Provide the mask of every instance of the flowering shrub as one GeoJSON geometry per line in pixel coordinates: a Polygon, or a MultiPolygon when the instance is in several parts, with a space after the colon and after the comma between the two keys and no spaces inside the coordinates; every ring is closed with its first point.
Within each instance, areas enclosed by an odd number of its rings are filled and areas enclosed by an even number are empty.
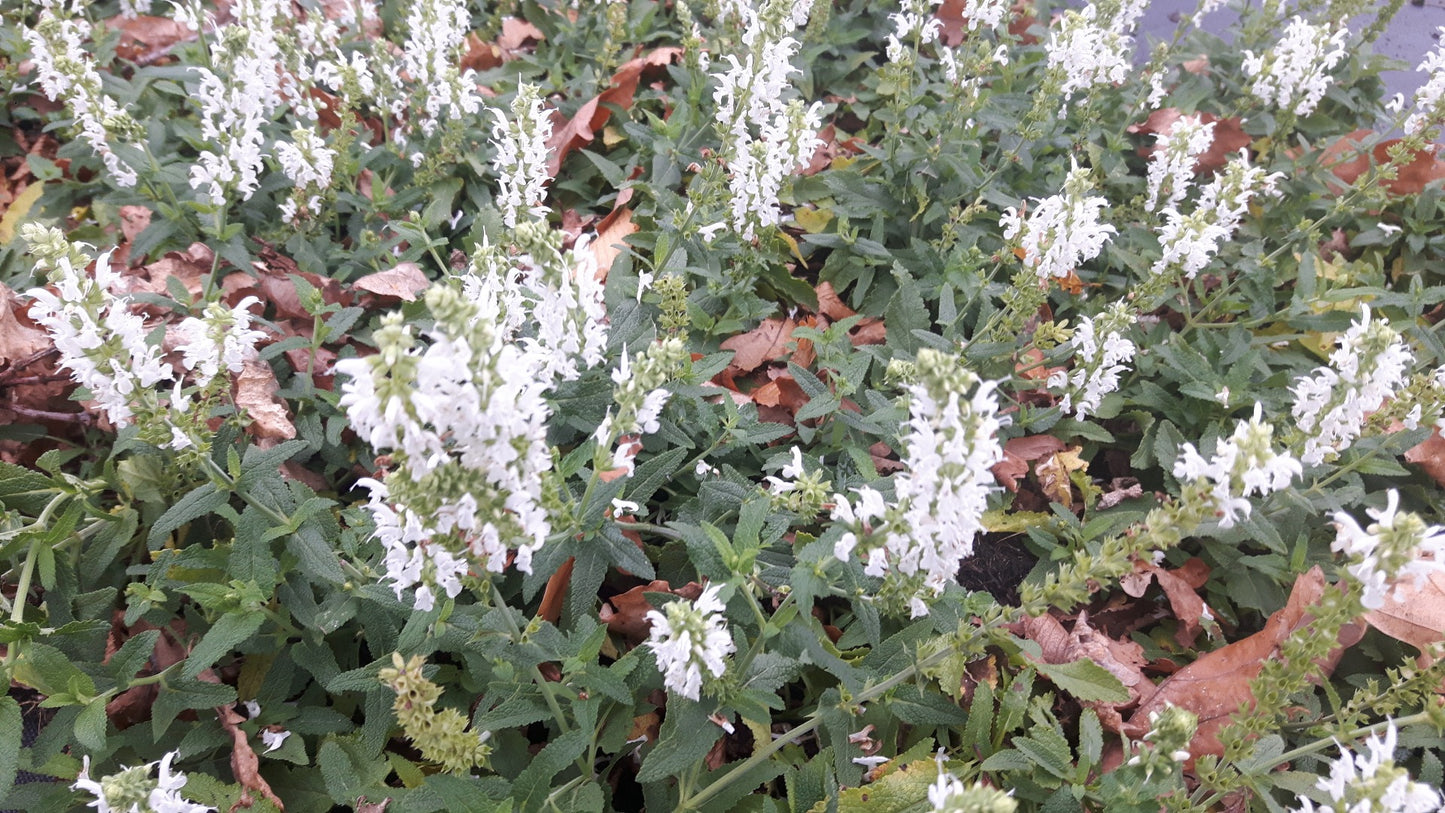
{"type": "Polygon", "coordinates": [[[0,139],[0,648],[0,807],[27,810],[791,810],[1436,810],[1445,756],[1445,439],[1445,237],[1440,236],[1445,49],[1423,57],[1419,92],[1386,104],[1371,43],[1404,2],[1255,3],[1221,39],[1199,29],[1223,4],[1204,1],[1168,43],[1140,41],[1141,0],[1087,2],[719,0],[598,4],[238,0],[228,4],[8,2],[0,39],[7,139],[0,139]]]}

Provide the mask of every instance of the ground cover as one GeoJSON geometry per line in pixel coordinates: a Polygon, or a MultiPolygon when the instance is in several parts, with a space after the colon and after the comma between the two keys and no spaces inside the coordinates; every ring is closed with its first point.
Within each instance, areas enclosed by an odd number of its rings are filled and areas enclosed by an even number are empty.
{"type": "Polygon", "coordinates": [[[26,810],[880,810],[1439,809],[1444,753],[1445,361],[1439,139],[1445,120],[1445,52],[1425,57],[1416,93],[1385,99],[1370,45],[1404,2],[1267,2],[1241,11],[1227,43],[1200,27],[1221,3],[1203,2],[1167,43],[1135,39],[1142,3],[850,2],[372,3],[253,0],[168,7],[122,3],[4,3],[0,214],[0,642],[9,693],[0,703],[0,805],[26,810]]]}

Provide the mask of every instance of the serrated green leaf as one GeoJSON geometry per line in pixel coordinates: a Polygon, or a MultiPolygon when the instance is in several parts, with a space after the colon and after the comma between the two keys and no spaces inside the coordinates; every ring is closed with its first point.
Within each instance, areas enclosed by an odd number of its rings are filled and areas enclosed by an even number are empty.
{"type": "Polygon", "coordinates": [[[152,707],[152,734],[159,741],[176,717],[181,711],[193,709],[207,709],[234,703],[236,699],[236,693],[232,686],[179,677],[163,683],[152,707]]]}
{"type": "Polygon", "coordinates": [[[108,719],[106,713],[106,697],[98,697],[85,705],[75,722],[74,727],[76,742],[89,752],[100,752],[105,746],[108,719]]]}
{"type": "Polygon", "coordinates": [[[15,782],[18,766],[19,754],[23,737],[23,720],[18,702],[12,696],[0,696],[0,802],[7,797],[15,782]]]}
{"type": "Polygon", "coordinates": [[[148,546],[154,549],[160,546],[166,535],[190,522],[214,511],[228,500],[229,494],[218,490],[214,484],[206,483],[190,491],[160,517],[150,531],[147,538],[148,546]]]}
{"type": "Polygon", "coordinates": [[[209,629],[188,656],[182,675],[189,678],[197,676],[200,672],[214,665],[221,657],[252,636],[260,628],[266,617],[263,613],[249,610],[223,614],[209,629]]]}
{"type": "Polygon", "coordinates": [[[653,782],[673,776],[700,761],[711,748],[718,736],[709,736],[715,731],[719,737],[721,730],[708,721],[708,712],[702,704],[669,693],[664,721],[659,733],[659,740],[644,759],[637,777],[638,782],[653,782]]]}
{"type": "Polygon", "coordinates": [[[1044,726],[1034,729],[1034,734],[1016,737],[1012,741],[1012,746],[1044,770],[1060,779],[1069,780],[1072,775],[1072,754],[1068,743],[1057,730],[1044,726]]]}

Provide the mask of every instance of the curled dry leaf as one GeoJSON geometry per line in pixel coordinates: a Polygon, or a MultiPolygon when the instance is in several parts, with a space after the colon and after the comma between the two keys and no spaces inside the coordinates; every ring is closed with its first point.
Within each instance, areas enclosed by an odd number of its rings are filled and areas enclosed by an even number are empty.
{"type": "Polygon", "coordinates": [[[251,420],[246,431],[256,438],[259,447],[267,448],[282,440],[288,440],[296,437],[296,428],[289,418],[283,401],[275,397],[279,384],[269,364],[257,359],[251,359],[246,361],[236,380],[234,397],[237,407],[244,410],[251,420]]]}
{"type": "Polygon", "coordinates": [[[1196,591],[1206,583],[1210,569],[1202,559],[1192,558],[1177,570],[1168,570],[1147,561],[1137,559],[1133,561],[1134,572],[1121,578],[1120,583],[1124,592],[1137,599],[1144,595],[1151,581],[1156,581],[1164,593],[1175,616],[1181,624],[1175,635],[1176,641],[1182,646],[1189,647],[1202,630],[1201,620],[1208,606],[1196,591]]]}
{"type": "Polygon", "coordinates": [[[121,17],[107,22],[120,30],[120,39],[116,46],[116,56],[143,65],[149,65],[160,61],[166,57],[169,49],[179,43],[197,38],[195,31],[167,17],[141,15],[127,19],[121,17]]]}
{"type": "Polygon", "coordinates": [[[612,113],[609,104],[625,110],[630,108],[643,73],[648,70],[664,67],[679,58],[683,51],[677,47],[665,47],[656,49],[643,56],[635,58],[621,66],[613,76],[610,86],[597,96],[583,104],[572,118],[556,129],[547,144],[550,154],[548,167],[549,175],[555,177],[562,163],[572,151],[591,143],[600,129],[606,124],[612,113]]]}
{"type": "Polygon", "coordinates": [[[1405,579],[1386,595],[1385,603],[1379,608],[1366,613],[1364,619],[1367,623],[1387,635],[1421,650],[1419,665],[1423,668],[1432,661],[1425,652],[1433,645],[1445,640],[1445,574],[1435,572],[1417,586],[1413,579],[1405,579]]]}
{"type": "Polygon", "coordinates": [[[1080,458],[1082,446],[1074,446],[1052,453],[1035,463],[1035,471],[1042,491],[1050,500],[1065,506],[1073,506],[1073,484],[1070,476],[1073,471],[1087,471],[1087,462],[1080,458]]]}
{"type": "Polygon", "coordinates": [[[632,220],[632,210],[624,206],[619,206],[597,224],[597,237],[587,245],[596,261],[599,278],[604,281],[616,257],[625,249],[624,241],[626,237],[638,231],[638,227],[632,220]]]}
{"type": "Polygon", "coordinates": [[[0,370],[6,370],[16,363],[50,347],[51,339],[45,330],[35,325],[27,318],[23,319],[16,314],[28,308],[29,303],[23,302],[17,293],[0,282],[0,370]]]}
{"type": "Polygon", "coordinates": [[[1048,664],[1067,664],[1088,658],[1122,682],[1129,695],[1125,702],[1088,701],[1085,705],[1094,709],[1107,730],[1119,732],[1123,725],[1121,711],[1132,706],[1152,690],[1152,685],[1142,669],[1146,662],[1142,647],[1132,641],[1117,640],[1095,630],[1089,625],[1087,613],[1081,613],[1071,630],[1066,630],[1058,619],[1050,615],[1025,619],[1021,626],[1021,634],[1040,645],[1042,662],[1048,664]]]}
{"type": "Polygon", "coordinates": [[[138,235],[148,227],[151,221],[152,211],[147,206],[133,205],[128,205],[119,207],[119,214],[121,221],[121,232],[126,243],[132,243],[138,235]]]}
{"type": "Polygon", "coordinates": [[[1048,455],[1056,453],[1066,448],[1064,443],[1057,438],[1047,435],[1032,435],[1008,440],[1005,444],[1003,459],[991,468],[996,481],[1010,492],[1018,492],[1018,481],[1027,475],[1030,463],[1048,455]]]}
{"type": "Polygon", "coordinates": [[[417,264],[412,262],[402,262],[390,269],[366,275],[356,280],[354,284],[355,289],[381,296],[394,298],[406,301],[415,301],[419,293],[423,291],[429,286],[430,282],[417,264]]]}
{"type": "MultiPolygon", "coordinates": [[[[280,810],[285,811],[284,803],[276,795],[265,778],[259,774],[259,759],[251,745],[247,733],[238,726],[245,719],[231,707],[223,706],[216,709],[218,719],[232,741],[231,766],[234,778],[244,789],[240,798],[231,809],[249,808],[252,804],[250,795],[253,791],[274,804],[280,810]]],[[[206,679],[203,672],[201,679],[206,679]]]]}

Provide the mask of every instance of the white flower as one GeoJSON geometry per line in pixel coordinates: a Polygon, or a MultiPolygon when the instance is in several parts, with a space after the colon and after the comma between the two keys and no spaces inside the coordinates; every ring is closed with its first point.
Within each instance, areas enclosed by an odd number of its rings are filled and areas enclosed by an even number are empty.
{"type": "Polygon", "coordinates": [[[516,227],[520,213],[525,211],[532,219],[545,218],[549,209],[543,205],[546,194],[546,184],[552,180],[548,170],[548,152],[546,144],[552,133],[551,119],[543,107],[539,89],[533,85],[522,82],[511,105],[510,116],[498,109],[491,110],[496,120],[492,129],[492,142],[496,153],[491,164],[499,176],[499,206],[507,227],[516,227]]]}
{"type": "Polygon", "coordinates": [[[172,772],[171,765],[178,752],[168,752],[160,761],[125,769],[93,781],[89,776],[89,755],[83,756],[82,769],[71,789],[90,792],[95,798],[86,803],[100,813],[206,813],[216,808],[190,802],[179,795],[179,791],[188,781],[182,772],[172,772]],[[152,769],[158,774],[152,779],[152,769]]]}
{"type": "Polygon", "coordinates": [[[287,730],[274,730],[270,728],[261,729],[260,735],[265,747],[264,753],[269,753],[278,750],[291,735],[291,732],[287,730]]]}
{"type": "Polygon", "coordinates": [[[250,307],[260,303],[256,296],[246,296],[232,309],[217,301],[205,307],[204,318],[190,317],[180,322],[179,329],[187,342],[179,347],[183,354],[183,365],[196,373],[197,383],[204,388],[223,367],[231,373],[240,373],[246,361],[256,357],[255,343],[264,338],[264,332],[249,328],[253,318],[250,307]]]}
{"type": "Polygon", "coordinates": [[[1072,373],[1057,372],[1047,381],[1050,387],[1065,386],[1069,388],[1060,402],[1060,408],[1065,412],[1073,410],[1080,420],[1097,411],[1104,396],[1117,389],[1120,374],[1128,370],[1135,353],[1135,344],[1122,336],[1133,319],[1133,312],[1123,301],[1113,305],[1100,315],[1083,319],[1070,338],[1075,355],[1075,367],[1072,373]]]}
{"type": "Polygon", "coordinates": [[[706,588],[695,602],[673,601],[666,606],[665,611],[651,610],[645,615],[651,626],[648,640],[644,643],[654,654],[668,690],[693,700],[698,701],[705,671],[712,678],[722,677],[726,669],[725,657],[736,650],[724,614],[724,606],[717,596],[723,584],[715,583],[706,588]]]}
{"type": "Polygon", "coordinates": [[[887,508],[880,493],[870,488],[856,489],[859,499],[856,504],[835,493],[832,519],[847,526],[845,533],[835,544],[834,557],[847,562],[861,546],[867,575],[884,577],[881,597],[907,605],[914,618],[928,613],[928,599],[940,594],[954,578],[962,560],[972,555],[975,536],[980,532],[988,494],[995,489],[989,469],[1004,456],[997,434],[1007,419],[999,416],[994,383],[982,381],[953,358],[927,348],[919,352],[915,364],[919,381],[908,388],[910,417],[902,440],[905,471],[892,479],[898,504],[887,508]]]}
{"type": "Polygon", "coordinates": [[[1413,780],[1405,769],[1394,762],[1393,756],[1397,740],[1396,727],[1392,721],[1387,724],[1384,737],[1374,734],[1364,742],[1368,755],[1342,750],[1341,756],[1331,764],[1329,776],[1320,778],[1314,787],[1328,795],[1329,802],[1318,807],[1308,798],[1300,797],[1301,806],[1293,810],[1303,813],[1325,812],[1332,813],[1365,813],[1370,810],[1385,813],[1431,813],[1442,808],[1440,791],[1413,780]]]}
{"type": "Polygon", "coordinates": [[[965,0],[962,15],[968,22],[970,32],[980,27],[997,30],[1001,26],[1012,5],[1011,0],[965,0]]]}
{"type": "Polygon", "coordinates": [[[336,152],[326,145],[325,139],[314,129],[299,128],[292,131],[292,142],[276,141],[276,156],[284,172],[291,180],[298,194],[286,202],[291,204],[292,215],[283,218],[287,223],[293,218],[297,198],[304,198],[312,214],[320,214],[320,197],[316,194],[329,188],[336,152]]]}
{"type": "Polygon", "coordinates": [[[1413,356],[1400,336],[1384,319],[1371,320],[1369,306],[1362,306],[1363,314],[1338,341],[1338,346],[1330,355],[1330,366],[1316,368],[1312,374],[1298,379],[1292,389],[1295,397],[1292,413],[1305,438],[1300,458],[1306,465],[1318,465],[1328,457],[1347,449],[1361,433],[1366,414],[1376,409],[1401,386],[1413,356]]]}
{"type": "Polygon", "coordinates": [[[137,172],[117,156],[110,145],[115,130],[126,131],[137,126],[127,111],[105,92],[93,57],[83,46],[89,24],[80,19],[64,19],[56,16],[52,9],[42,11],[35,29],[25,28],[20,33],[29,46],[42,92],[52,101],[63,99],[74,117],[82,139],[101,157],[112,180],[118,187],[134,187],[138,180],[137,172]]]}
{"type": "Polygon", "coordinates": [[[1183,199],[1189,188],[1198,157],[1208,150],[1213,141],[1214,122],[1204,122],[1201,116],[1186,116],[1177,120],[1169,130],[1157,134],[1155,149],[1148,168],[1148,209],[1171,209],[1183,199]]]}
{"type": "Polygon", "coordinates": [[[1042,199],[1024,218],[1011,206],[1000,221],[1005,239],[1012,239],[1017,236],[1024,251],[1024,264],[1036,270],[1041,281],[1056,277],[1065,277],[1079,265],[1097,256],[1117,229],[1100,221],[1100,214],[1109,203],[1103,196],[1090,196],[1089,171],[1079,167],[1071,156],[1072,167],[1061,194],[1042,199]]]}
{"type": "Polygon", "coordinates": [[[1086,91],[1098,85],[1124,83],[1132,69],[1132,32],[1144,5],[1143,0],[1126,0],[1119,4],[1117,13],[1107,19],[1099,19],[1100,6],[1091,2],[1079,10],[1065,10],[1057,28],[1051,32],[1047,46],[1049,70],[1063,74],[1061,90],[1066,101],[1079,91],[1086,91]]]}
{"type": "MultiPolygon", "coordinates": [[[[407,37],[400,61],[385,68],[395,88],[403,87],[402,74],[410,78],[409,88],[422,94],[419,128],[429,136],[443,119],[462,120],[479,112],[481,104],[472,69],[461,73],[458,67],[461,48],[470,27],[470,10],[464,0],[418,0],[409,4],[406,22],[407,37]]],[[[412,114],[408,97],[399,94],[389,105],[391,113],[400,120],[412,114]]]]}
{"type": "Polygon", "coordinates": [[[1445,113],[1442,109],[1442,99],[1445,99],[1445,40],[1439,39],[1445,36],[1445,26],[1436,31],[1437,45],[1417,67],[1417,71],[1428,73],[1427,82],[1416,90],[1413,101],[1413,111],[1405,123],[1404,130],[1411,135],[1424,134],[1431,126],[1438,125],[1445,113]]]}
{"type": "Polygon", "coordinates": [[[1331,549],[1349,556],[1353,563],[1347,569],[1363,586],[1362,602],[1367,609],[1379,609],[1395,586],[1407,577],[1412,579],[1417,587],[1430,574],[1445,570],[1445,528],[1427,525],[1417,514],[1398,512],[1398,492],[1392,489],[1387,492],[1387,504],[1384,510],[1367,509],[1367,513],[1374,521],[1364,530],[1348,513],[1338,512],[1334,515],[1337,533],[1331,549]]]}
{"type": "Polygon", "coordinates": [[[75,254],[57,230],[36,227],[23,233],[33,248],[39,239],[57,241],[65,253],[50,258],[50,280],[56,291],[38,287],[27,292],[34,302],[29,311],[31,318],[47,329],[60,355],[60,366],[70,370],[72,379],[87,390],[117,428],[130,424],[143,391],[172,378],[171,368],[163,362],[159,348],[146,342],[148,331],[142,318],[129,309],[129,299],[109,292],[120,276],[110,268],[108,252],[96,259],[94,280],[85,274],[82,255],[75,254]]]}
{"type": "Polygon", "coordinates": [[[1232,436],[1219,442],[1214,455],[1206,461],[1191,444],[1186,443],[1181,448],[1173,470],[1176,477],[1182,480],[1203,481],[1209,485],[1209,496],[1218,515],[1220,527],[1231,528],[1238,518],[1250,516],[1251,506],[1247,498],[1253,494],[1264,495],[1284,489],[1301,473],[1301,463],[1287,452],[1276,451],[1273,445],[1273,426],[1262,421],[1262,406],[1257,403],[1252,418],[1238,424],[1232,436]]]}
{"type": "Polygon", "coordinates": [[[1274,51],[1257,55],[1249,50],[1244,51],[1243,70],[1253,81],[1251,92],[1261,101],[1293,112],[1301,117],[1309,115],[1323,97],[1333,79],[1329,73],[1345,55],[1345,41],[1349,33],[1343,27],[1332,32],[1323,26],[1314,25],[1296,15],[1291,20],[1274,51]]]}

